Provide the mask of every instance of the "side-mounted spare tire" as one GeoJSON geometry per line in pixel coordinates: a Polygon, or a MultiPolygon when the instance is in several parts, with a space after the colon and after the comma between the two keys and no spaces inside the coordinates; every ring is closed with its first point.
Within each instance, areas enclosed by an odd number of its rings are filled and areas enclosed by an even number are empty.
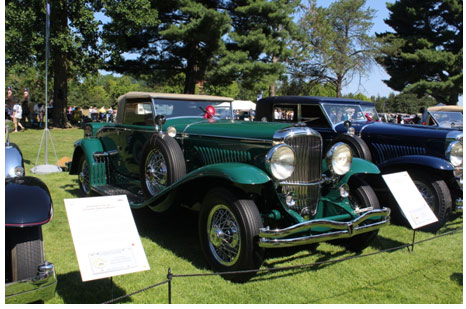
{"type": "Polygon", "coordinates": [[[142,159],[140,167],[140,175],[141,185],[145,196],[149,198],[158,194],[162,190],[186,175],[186,167],[183,153],[180,146],[175,139],[165,134],[153,134],[149,140],[145,144],[143,148],[142,159]]]}
{"type": "Polygon", "coordinates": [[[353,136],[346,134],[341,134],[334,139],[331,144],[328,148],[329,149],[335,144],[339,142],[342,142],[348,145],[351,149],[353,153],[353,156],[356,157],[367,160],[372,162],[372,156],[370,150],[368,146],[364,140],[357,136],[353,136]]]}

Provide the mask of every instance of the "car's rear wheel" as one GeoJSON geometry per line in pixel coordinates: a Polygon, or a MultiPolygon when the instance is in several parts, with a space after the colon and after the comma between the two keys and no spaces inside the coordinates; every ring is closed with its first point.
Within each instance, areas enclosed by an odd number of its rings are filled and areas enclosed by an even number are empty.
{"type": "Polygon", "coordinates": [[[78,181],[80,190],[82,195],[86,197],[91,195],[90,175],[88,162],[86,159],[85,155],[81,155],[78,165],[78,181]]]}
{"type": "Polygon", "coordinates": [[[12,282],[31,278],[37,275],[38,267],[43,264],[45,259],[44,252],[41,226],[33,226],[35,227],[19,228],[6,228],[6,267],[7,281],[9,276],[12,282]]]}
{"type": "Polygon", "coordinates": [[[140,178],[142,187],[144,194],[148,197],[156,196],[159,192],[179,179],[186,174],[186,168],[183,153],[176,140],[167,135],[154,134],[146,143],[143,149],[142,159],[140,167],[140,178]]]}
{"type": "MultiPolygon", "coordinates": [[[[240,199],[225,188],[216,188],[207,193],[203,203],[199,218],[199,232],[201,247],[203,253],[209,265],[217,272],[224,272],[248,270],[256,270],[262,265],[264,252],[263,249],[259,248],[257,243],[259,230],[262,226],[262,220],[256,205],[253,200],[245,199],[240,199]]],[[[224,274],[223,278],[236,282],[244,282],[251,278],[256,272],[252,272],[232,274],[224,274]]]]}

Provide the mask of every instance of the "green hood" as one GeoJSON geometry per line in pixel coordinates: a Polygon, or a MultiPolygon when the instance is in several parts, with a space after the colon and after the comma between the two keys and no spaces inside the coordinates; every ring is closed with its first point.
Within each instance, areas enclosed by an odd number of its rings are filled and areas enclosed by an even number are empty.
{"type": "Polygon", "coordinates": [[[210,120],[198,118],[182,118],[178,119],[170,119],[164,124],[163,129],[164,131],[169,126],[174,126],[176,129],[178,134],[183,133],[194,135],[205,135],[222,137],[241,138],[265,140],[272,140],[275,132],[279,130],[290,126],[290,123],[240,121],[222,120],[210,120]]]}

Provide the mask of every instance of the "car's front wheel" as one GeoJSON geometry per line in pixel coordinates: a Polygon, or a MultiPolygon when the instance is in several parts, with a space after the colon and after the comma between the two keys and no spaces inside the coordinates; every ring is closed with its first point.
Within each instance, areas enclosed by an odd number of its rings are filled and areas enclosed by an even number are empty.
{"type": "MultiPolygon", "coordinates": [[[[238,198],[228,190],[224,188],[216,188],[207,193],[203,203],[199,218],[199,233],[202,252],[210,266],[217,272],[226,272],[248,270],[256,270],[262,265],[264,252],[258,245],[258,237],[259,229],[262,228],[262,220],[256,205],[252,200],[238,198]]],[[[238,274],[224,274],[223,278],[236,282],[245,282],[256,273],[252,271],[238,274]]]]}
{"type": "MultiPolygon", "coordinates": [[[[374,191],[371,186],[364,181],[359,179],[355,179],[350,182],[350,200],[353,208],[358,209],[371,209],[373,210],[380,209],[380,204],[376,195],[374,191]]],[[[359,252],[366,248],[376,237],[378,233],[378,230],[376,230],[354,236],[350,238],[342,239],[332,242],[344,246],[350,250],[355,252],[359,252]]]]}
{"type": "Polygon", "coordinates": [[[436,216],[438,220],[437,222],[420,228],[422,230],[428,232],[437,232],[445,223],[447,221],[452,209],[452,200],[450,191],[444,180],[439,179],[434,175],[418,171],[408,171],[414,183],[417,187],[423,197],[436,216]]]}

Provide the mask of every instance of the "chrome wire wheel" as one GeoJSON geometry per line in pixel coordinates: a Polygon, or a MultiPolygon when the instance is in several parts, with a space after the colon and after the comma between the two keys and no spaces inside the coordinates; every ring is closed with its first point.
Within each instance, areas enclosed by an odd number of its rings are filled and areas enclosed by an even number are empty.
{"type": "Polygon", "coordinates": [[[146,185],[149,192],[153,196],[154,196],[167,185],[167,165],[164,157],[162,153],[157,149],[153,149],[148,155],[146,160],[145,177],[146,185]]]}
{"type": "Polygon", "coordinates": [[[421,195],[432,210],[435,211],[435,196],[431,189],[423,182],[416,180],[413,181],[421,194],[421,195]]]}
{"type": "Polygon", "coordinates": [[[80,171],[78,175],[78,180],[82,191],[85,195],[89,195],[90,193],[90,180],[89,167],[86,159],[84,158],[83,157],[80,167],[81,165],[80,171]]]}
{"type": "Polygon", "coordinates": [[[210,251],[217,262],[225,266],[230,266],[235,264],[239,257],[241,252],[241,243],[240,230],[238,222],[234,215],[226,205],[217,205],[212,208],[208,217],[207,224],[208,242],[210,251]]]}

